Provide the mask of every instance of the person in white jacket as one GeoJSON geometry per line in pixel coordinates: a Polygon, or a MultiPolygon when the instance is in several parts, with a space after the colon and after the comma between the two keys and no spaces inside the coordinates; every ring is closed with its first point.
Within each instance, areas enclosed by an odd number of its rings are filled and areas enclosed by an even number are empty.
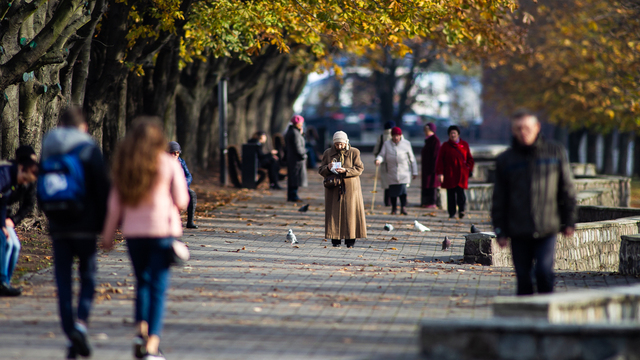
{"type": "Polygon", "coordinates": [[[411,143],[402,137],[402,130],[398,127],[392,128],[392,138],[384,143],[380,152],[376,158],[376,166],[384,162],[387,164],[386,170],[386,174],[389,187],[389,196],[391,201],[392,209],[391,214],[395,215],[397,212],[397,198],[400,197],[401,208],[400,213],[407,216],[406,208],[407,202],[407,189],[412,179],[416,179],[418,174],[418,166],[412,148],[411,143]]]}

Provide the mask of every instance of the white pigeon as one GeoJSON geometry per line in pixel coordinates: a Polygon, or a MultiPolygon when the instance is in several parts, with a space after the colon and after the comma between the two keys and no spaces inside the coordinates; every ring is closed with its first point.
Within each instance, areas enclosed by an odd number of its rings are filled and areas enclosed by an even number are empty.
{"type": "Polygon", "coordinates": [[[415,229],[416,229],[421,232],[430,231],[432,231],[429,228],[420,223],[416,220],[415,219],[414,224],[415,229]]]}
{"type": "Polygon", "coordinates": [[[392,224],[387,223],[384,226],[384,230],[391,231],[395,228],[391,225],[392,224]]]}
{"type": "Polygon", "coordinates": [[[291,242],[291,245],[297,244],[298,242],[296,237],[292,230],[293,229],[289,229],[287,234],[286,239],[291,242]]]}

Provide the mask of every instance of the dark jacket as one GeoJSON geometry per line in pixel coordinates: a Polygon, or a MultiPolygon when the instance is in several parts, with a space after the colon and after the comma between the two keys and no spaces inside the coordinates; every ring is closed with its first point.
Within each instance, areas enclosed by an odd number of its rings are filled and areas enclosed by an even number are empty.
{"type": "Polygon", "coordinates": [[[270,163],[273,158],[272,154],[270,153],[265,153],[264,150],[264,144],[260,143],[258,139],[252,138],[253,139],[249,139],[248,144],[253,144],[258,145],[257,152],[258,161],[260,166],[260,167],[264,167],[270,163]]]}
{"type": "Polygon", "coordinates": [[[193,179],[191,174],[188,169],[186,162],[181,158],[179,157],[178,159],[181,165],[185,175],[186,181],[189,188],[191,184],[193,179]]]}
{"type": "Polygon", "coordinates": [[[31,214],[35,206],[36,200],[36,183],[31,183],[29,184],[16,186],[14,190],[9,198],[8,203],[10,205],[18,203],[17,209],[9,210],[7,218],[11,219],[16,226],[20,224],[22,220],[31,214]]]}
{"type": "Polygon", "coordinates": [[[496,235],[514,238],[538,238],[555,234],[565,227],[574,227],[576,219],[576,197],[572,179],[572,174],[565,150],[560,144],[549,142],[539,137],[532,146],[522,146],[514,140],[512,147],[498,157],[496,163],[496,178],[493,193],[492,219],[496,235]]]}
{"type": "Polygon", "coordinates": [[[429,188],[436,188],[440,186],[440,182],[436,174],[436,164],[441,143],[438,137],[434,134],[425,140],[425,144],[421,151],[422,175],[422,188],[426,189],[429,188]]]}
{"type": "Polygon", "coordinates": [[[0,228],[4,228],[5,226],[7,214],[7,207],[17,184],[17,165],[14,163],[4,163],[0,165],[0,228]]]}
{"type": "Polygon", "coordinates": [[[287,175],[289,187],[307,187],[307,180],[306,161],[307,157],[305,144],[305,140],[298,128],[290,125],[285,135],[286,154],[288,174],[287,175]]]}
{"type": "Polygon", "coordinates": [[[67,153],[81,145],[86,145],[85,149],[79,154],[84,168],[86,194],[84,202],[84,210],[82,216],[75,221],[65,222],[49,221],[49,230],[52,237],[79,238],[89,238],[94,237],[100,233],[103,227],[107,208],[107,202],[110,186],[108,175],[101,151],[90,136],[74,128],[56,128],[47,134],[43,141],[42,154],[41,158],[43,162],[48,156],[67,153]]]}

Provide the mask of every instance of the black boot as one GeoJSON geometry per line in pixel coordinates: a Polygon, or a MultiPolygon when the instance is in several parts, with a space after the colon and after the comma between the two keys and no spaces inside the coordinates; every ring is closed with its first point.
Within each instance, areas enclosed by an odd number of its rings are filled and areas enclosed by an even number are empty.
{"type": "Polygon", "coordinates": [[[356,239],[345,239],[345,245],[346,245],[348,249],[349,248],[353,247],[355,244],[356,239]]]}
{"type": "Polygon", "coordinates": [[[0,283],[0,296],[4,296],[11,297],[20,296],[23,289],[19,288],[15,288],[13,287],[9,284],[5,282],[0,283]]]}
{"type": "Polygon", "coordinates": [[[407,211],[406,211],[404,206],[401,206],[400,214],[401,213],[403,215],[408,215],[407,211]]]}
{"type": "Polygon", "coordinates": [[[198,226],[194,224],[194,214],[196,209],[197,199],[195,191],[194,191],[190,189],[189,190],[190,201],[187,210],[187,223],[186,227],[189,228],[196,229],[199,227],[198,226]]]}
{"type": "Polygon", "coordinates": [[[331,240],[333,247],[340,247],[341,244],[341,240],[339,239],[333,239],[331,240]]]}

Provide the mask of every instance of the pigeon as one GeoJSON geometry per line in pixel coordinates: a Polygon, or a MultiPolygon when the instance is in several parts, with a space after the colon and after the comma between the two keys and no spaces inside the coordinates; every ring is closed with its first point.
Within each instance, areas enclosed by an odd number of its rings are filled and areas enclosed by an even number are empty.
{"type": "Polygon", "coordinates": [[[291,242],[291,245],[298,244],[297,238],[296,237],[292,230],[293,229],[289,229],[287,234],[286,239],[291,242]]]}
{"type": "Polygon", "coordinates": [[[480,232],[474,224],[472,224],[470,230],[471,233],[478,233],[480,232]]]}
{"type": "Polygon", "coordinates": [[[387,223],[384,226],[384,230],[388,231],[392,231],[394,228],[391,224],[387,223]]]}
{"type": "Polygon", "coordinates": [[[414,227],[421,232],[430,231],[430,229],[417,221],[416,219],[414,222],[414,227]]]}
{"type": "Polygon", "coordinates": [[[451,243],[451,242],[446,235],[442,243],[442,251],[446,251],[450,249],[451,243]]]}
{"type": "Polygon", "coordinates": [[[307,212],[310,204],[307,204],[303,206],[298,209],[299,212],[307,212]]]}

